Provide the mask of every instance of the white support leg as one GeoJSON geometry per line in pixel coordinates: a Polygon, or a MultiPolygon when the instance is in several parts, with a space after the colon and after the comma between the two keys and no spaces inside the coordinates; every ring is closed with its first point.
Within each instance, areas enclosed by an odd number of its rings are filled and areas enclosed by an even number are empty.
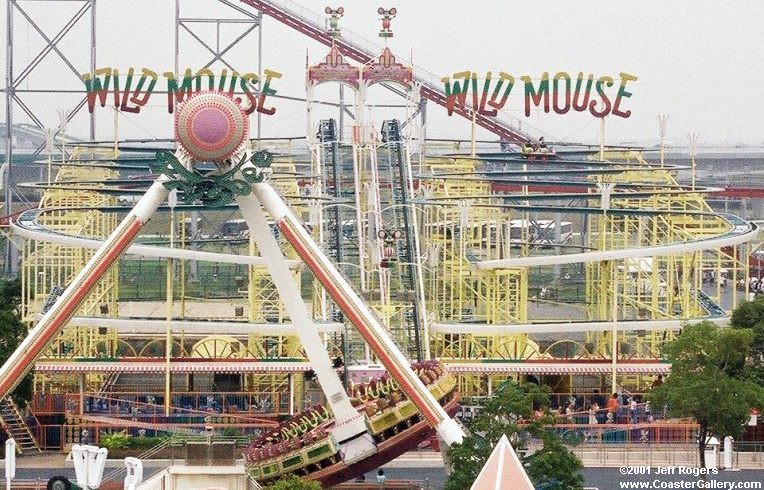
{"type": "Polygon", "coordinates": [[[237,198],[237,203],[256,241],[260,253],[266,264],[292,322],[297,326],[297,334],[335,417],[335,426],[332,433],[343,448],[344,461],[349,464],[356,460],[360,460],[377,451],[376,445],[367,430],[364,416],[354,408],[335,370],[312,317],[292,276],[285,258],[268,224],[267,219],[256,197],[251,195],[237,198]]]}

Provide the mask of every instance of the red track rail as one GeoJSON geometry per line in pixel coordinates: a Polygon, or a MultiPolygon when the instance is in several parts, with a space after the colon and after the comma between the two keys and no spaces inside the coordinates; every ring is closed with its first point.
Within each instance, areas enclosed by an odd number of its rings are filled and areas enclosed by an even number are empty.
{"type": "Polygon", "coordinates": [[[745,197],[750,198],[764,198],[764,188],[746,188],[738,187],[728,186],[724,188],[724,191],[718,193],[714,193],[713,196],[717,196],[737,198],[741,198],[745,197]]]}
{"type": "MultiPolygon", "coordinates": [[[[332,38],[321,26],[317,26],[307,22],[296,15],[288,12],[271,2],[260,0],[240,0],[244,3],[275,19],[309,37],[327,46],[331,46],[334,41],[342,54],[360,63],[366,63],[381,53],[373,53],[342,38],[332,38]]],[[[475,119],[477,125],[495,134],[505,141],[520,143],[529,139],[534,140],[531,136],[520,131],[495,118],[477,113],[475,119]]],[[[421,85],[421,95],[427,99],[441,106],[446,107],[446,95],[440,88],[420,78],[415,77],[421,85]]],[[[454,107],[453,111],[461,116],[471,120],[473,114],[463,108],[454,107]]]]}

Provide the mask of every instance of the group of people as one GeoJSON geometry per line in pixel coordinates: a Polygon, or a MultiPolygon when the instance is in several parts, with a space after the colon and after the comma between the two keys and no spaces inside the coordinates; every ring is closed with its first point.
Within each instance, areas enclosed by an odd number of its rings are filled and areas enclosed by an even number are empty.
{"type": "Polygon", "coordinates": [[[569,422],[578,423],[587,423],[591,425],[605,423],[638,423],[641,419],[651,422],[655,419],[650,408],[649,402],[641,403],[639,396],[627,396],[623,394],[613,393],[606,403],[597,397],[583,407],[579,407],[573,398],[564,410],[560,407],[552,412],[557,414],[557,419],[565,419],[569,422]]]}
{"type": "Polygon", "coordinates": [[[716,273],[707,270],[703,271],[702,278],[702,282],[705,283],[715,284],[719,286],[722,290],[725,290],[728,282],[727,273],[723,271],[717,271],[716,273]]]}
{"type": "MultiPolygon", "coordinates": [[[[387,478],[385,474],[384,469],[378,469],[376,477],[377,484],[382,488],[384,488],[387,478]]],[[[359,475],[355,480],[355,482],[366,482],[366,479],[365,475],[359,475]]]]}
{"type": "MultiPolygon", "coordinates": [[[[552,409],[552,414],[560,421],[571,423],[587,423],[591,425],[606,423],[626,423],[651,422],[655,421],[655,415],[651,409],[649,401],[642,402],[641,395],[631,395],[623,392],[619,393],[613,393],[607,401],[596,389],[593,396],[583,405],[579,405],[577,399],[571,395],[566,405],[561,405],[556,409],[552,409]]],[[[651,390],[663,384],[663,375],[658,375],[651,385],[651,390]]]]}
{"type": "Polygon", "coordinates": [[[529,139],[522,143],[522,151],[524,154],[533,153],[548,153],[551,151],[545,142],[543,136],[539,138],[538,142],[534,142],[529,139]]]}
{"type": "MultiPolygon", "coordinates": [[[[654,413],[648,401],[643,401],[642,395],[629,393],[623,390],[612,394],[607,400],[596,388],[593,393],[582,401],[575,396],[570,396],[556,407],[551,409],[549,413],[555,418],[557,423],[595,424],[614,423],[626,423],[653,422],[659,414],[654,413]]],[[[467,406],[461,406],[454,417],[468,427],[479,411],[479,407],[467,406]]],[[[651,384],[651,390],[663,385],[663,375],[658,374],[651,384]]],[[[545,407],[537,406],[534,410],[534,417],[539,418],[547,414],[545,407]]]]}
{"type": "MultiPolygon", "coordinates": [[[[761,294],[764,294],[764,278],[754,277],[750,277],[748,285],[749,300],[751,301],[761,294]]],[[[739,285],[739,289],[742,290],[741,286],[745,286],[745,279],[741,279],[738,281],[739,285]]]]}
{"type": "Polygon", "coordinates": [[[455,418],[462,422],[465,426],[469,426],[469,425],[477,414],[477,407],[474,408],[469,406],[462,406],[456,411],[455,418]]]}
{"type": "Polygon", "coordinates": [[[552,288],[548,288],[546,285],[542,286],[539,292],[538,298],[541,299],[557,299],[557,290],[552,288]]]}

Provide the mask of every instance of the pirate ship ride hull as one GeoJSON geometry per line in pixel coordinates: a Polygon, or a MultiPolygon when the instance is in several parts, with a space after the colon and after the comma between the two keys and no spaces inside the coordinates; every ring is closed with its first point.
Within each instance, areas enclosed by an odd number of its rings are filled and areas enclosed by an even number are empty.
{"type": "MultiPolygon", "coordinates": [[[[407,452],[415,449],[422,442],[430,438],[435,434],[435,430],[424,421],[419,421],[403,431],[382,442],[378,446],[378,453],[351,465],[341,462],[310,474],[305,478],[318,481],[326,488],[330,487],[357,477],[378,468],[388,462],[407,452]]],[[[443,405],[447,413],[453,417],[458,407],[459,395],[455,392],[450,400],[443,405]]]]}
{"type": "MultiPolygon", "coordinates": [[[[313,407],[281,424],[280,429],[275,432],[262,436],[243,451],[250,474],[262,484],[287,474],[294,473],[306,479],[318,481],[325,487],[332,486],[359,476],[384,464],[412,449],[435,433],[434,429],[422,419],[415,405],[409,399],[401,399],[390,378],[381,378],[352,391],[356,394],[361,393],[366,399],[358,408],[360,412],[365,412],[367,425],[377,445],[377,452],[363,459],[348,464],[344,462],[340,446],[330,433],[334,422],[323,407],[313,407]]],[[[426,361],[412,366],[447,413],[453,417],[458,407],[459,398],[455,379],[438,361],[426,361]]]]}

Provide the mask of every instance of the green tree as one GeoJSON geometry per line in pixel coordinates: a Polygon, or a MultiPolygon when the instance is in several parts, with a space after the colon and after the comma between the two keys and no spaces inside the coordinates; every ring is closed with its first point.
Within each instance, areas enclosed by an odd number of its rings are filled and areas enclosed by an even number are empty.
{"type": "Polygon", "coordinates": [[[524,459],[527,473],[538,490],[560,490],[581,489],[584,482],[582,473],[583,465],[576,455],[571,452],[562,442],[558,435],[552,432],[546,432],[542,434],[543,447],[524,459]]]}
{"type": "Polygon", "coordinates": [[[752,301],[739,304],[733,311],[731,318],[731,327],[739,329],[749,329],[753,331],[753,341],[751,346],[752,356],[752,360],[754,365],[753,370],[760,383],[764,383],[764,295],[761,295],[752,301]]]}
{"type": "Polygon", "coordinates": [[[15,311],[21,303],[21,282],[19,278],[9,280],[0,280],[0,309],[11,311],[15,311]]]}
{"type": "Polygon", "coordinates": [[[462,490],[470,488],[502,435],[506,434],[521,459],[531,480],[537,487],[552,490],[574,490],[583,488],[582,463],[562,442],[558,435],[545,429],[554,420],[548,413],[549,401],[548,392],[533,384],[517,384],[507,380],[496,390],[493,397],[485,401],[479,413],[470,424],[470,432],[461,444],[452,445],[448,451],[448,457],[453,468],[445,484],[445,490],[462,490]],[[531,438],[538,438],[543,444],[542,448],[530,455],[525,455],[531,438]],[[534,407],[541,409],[547,414],[541,417],[534,416],[534,407]]]}
{"type": "MultiPolygon", "coordinates": [[[[13,352],[26,335],[27,329],[21,321],[19,309],[21,298],[21,282],[17,279],[0,281],[0,362],[4,363],[13,352]]],[[[31,398],[33,382],[32,375],[28,373],[11,395],[20,403],[31,398]]]]}
{"type": "Polygon", "coordinates": [[[744,423],[748,420],[750,408],[760,408],[764,402],[764,391],[753,375],[752,348],[754,333],[749,329],[721,329],[711,322],[706,321],[686,326],[678,337],[664,346],[664,355],[672,365],[671,374],[662,385],[654,389],[649,398],[655,407],[667,407],[671,417],[692,417],[699,425],[698,448],[702,467],[706,467],[704,458],[707,437],[714,436],[720,439],[727,436],[738,437],[742,434],[744,423]]]}
{"type": "Polygon", "coordinates": [[[318,482],[306,480],[304,480],[295,475],[289,475],[278,480],[263,487],[263,490],[321,490],[322,486],[318,482]]]}

